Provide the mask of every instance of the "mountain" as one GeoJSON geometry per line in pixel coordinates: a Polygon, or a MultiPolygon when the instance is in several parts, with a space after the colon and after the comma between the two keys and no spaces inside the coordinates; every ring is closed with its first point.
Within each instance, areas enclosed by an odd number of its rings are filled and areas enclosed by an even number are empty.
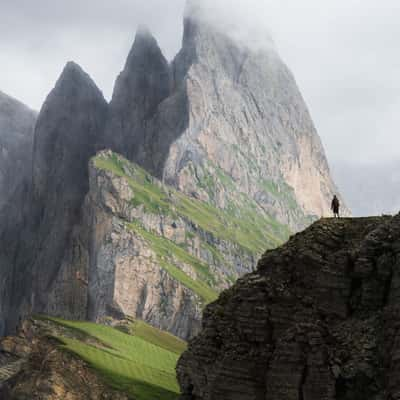
{"type": "Polygon", "coordinates": [[[195,336],[200,330],[202,309],[217,298],[220,291],[229,287],[242,275],[253,270],[256,264],[256,254],[261,253],[265,247],[274,248],[289,237],[288,228],[267,217],[254,214],[255,202],[248,198],[241,218],[184,194],[158,180],[137,165],[110,151],[103,151],[91,160],[89,170],[89,189],[82,211],[83,222],[74,236],[75,247],[65,267],[60,269],[47,290],[49,306],[39,311],[54,315],[68,316],[76,318],[85,314],[85,303],[79,304],[77,299],[88,298],[87,318],[99,322],[107,316],[121,318],[126,315],[141,319],[185,339],[195,336]],[[87,280],[87,285],[76,280],[77,275],[87,280]]]}
{"type": "MultiPolygon", "coordinates": [[[[81,222],[81,208],[88,189],[88,161],[95,154],[102,136],[107,116],[107,104],[102,94],[90,77],[77,65],[71,62],[67,64],[53,91],[49,95],[39,115],[35,130],[33,165],[33,179],[32,202],[34,206],[34,234],[37,239],[33,265],[31,266],[36,276],[34,280],[34,309],[41,310],[49,305],[48,293],[54,277],[67,261],[75,245],[73,241],[73,228],[81,222]]],[[[81,310],[82,315],[86,314],[81,310]]]]}
{"type": "Polygon", "coordinates": [[[218,301],[207,307],[204,313],[202,333],[189,344],[189,349],[179,361],[177,370],[184,400],[227,399],[329,399],[357,399],[394,398],[400,389],[399,376],[400,363],[397,356],[400,344],[398,331],[399,311],[399,283],[400,215],[393,217],[375,217],[355,219],[321,220],[302,233],[295,236],[281,248],[267,252],[260,260],[257,271],[242,278],[231,288],[221,294],[218,301]]]}
{"type": "Polygon", "coordinates": [[[36,312],[71,319],[100,321],[107,317],[122,318],[127,315],[144,320],[186,339],[195,335],[200,330],[202,309],[240,276],[253,270],[257,259],[265,249],[275,247],[319,216],[328,214],[331,197],[337,190],[332,180],[322,146],[308,111],[291,73],[273,49],[251,49],[233,39],[203,17],[189,4],[186,14],[182,48],[171,64],[166,61],[156,41],[145,28],[139,30],[123,71],[117,79],[112,99],[108,105],[90,76],[74,63],[68,63],[41,110],[35,127],[31,178],[27,185],[23,204],[9,202],[18,223],[7,225],[0,244],[0,281],[5,286],[0,311],[0,334],[14,331],[21,318],[36,312]]]}
{"type": "MultiPolygon", "coordinates": [[[[23,203],[13,202],[10,215],[17,215],[21,223],[13,223],[4,231],[0,248],[0,263],[2,267],[2,276],[11,276],[4,289],[1,313],[0,334],[14,330],[21,316],[45,309],[49,303],[48,295],[52,281],[64,264],[74,246],[72,235],[74,226],[81,220],[80,211],[88,186],[88,164],[90,157],[96,153],[96,141],[101,140],[107,114],[107,104],[102,95],[88,75],[75,63],[68,63],[42,108],[36,122],[32,155],[31,177],[23,203]]],[[[86,317],[85,305],[86,299],[78,299],[72,293],[70,297],[80,304],[75,309],[74,316],[86,317]]],[[[64,297],[70,296],[65,292],[64,297]]]]}
{"type": "Polygon", "coordinates": [[[351,209],[356,216],[376,215],[387,214],[396,214],[400,209],[400,193],[397,188],[400,182],[400,163],[397,161],[390,161],[377,164],[365,164],[341,163],[335,162],[332,167],[335,178],[351,209]]]}
{"type": "Polygon", "coordinates": [[[0,211],[12,195],[18,186],[24,182],[29,176],[31,172],[32,154],[33,132],[37,115],[35,111],[31,110],[26,106],[0,91],[0,211]]]}
{"type": "Polygon", "coordinates": [[[255,199],[261,210],[297,231],[309,223],[309,216],[329,215],[330,200],[337,189],[332,181],[323,148],[306,106],[291,73],[274,49],[254,50],[234,40],[205,18],[197,10],[198,2],[189,2],[186,13],[182,48],[169,68],[154,38],[146,31],[139,32],[125,67],[117,81],[111,105],[111,120],[107,136],[116,135],[119,144],[114,149],[181,191],[223,209],[236,206],[236,200],[242,193],[255,199]],[[234,179],[236,190],[230,190],[218,176],[217,171],[221,171],[234,179]]]}
{"type": "Polygon", "coordinates": [[[0,92],[0,267],[0,336],[4,331],[4,317],[8,312],[8,306],[13,283],[13,270],[11,262],[5,262],[4,258],[9,259],[15,255],[13,251],[17,245],[11,232],[22,228],[24,222],[22,210],[27,204],[27,195],[31,179],[32,165],[33,132],[37,114],[18,101],[0,92]]]}

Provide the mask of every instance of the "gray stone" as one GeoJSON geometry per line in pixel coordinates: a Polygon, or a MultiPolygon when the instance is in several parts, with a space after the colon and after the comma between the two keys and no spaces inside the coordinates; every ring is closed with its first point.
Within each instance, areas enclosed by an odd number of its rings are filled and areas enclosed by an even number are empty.
{"type": "Polygon", "coordinates": [[[209,306],[204,313],[202,333],[190,342],[188,351],[179,360],[177,370],[184,400],[263,399],[360,399],[395,398],[400,389],[399,370],[399,316],[397,279],[399,266],[394,257],[393,245],[399,242],[400,234],[400,215],[393,217],[380,217],[359,219],[321,220],[302,233],[295,236],[281,248],[267,252],[260,261],[256,272],[246,276],[230,289],[222,294],[218,301],[209,306]],[[385,264],[386,274],[374,268],[359,273],[359,264],[375,265],[383,257],[388,260],[385,264]]]}

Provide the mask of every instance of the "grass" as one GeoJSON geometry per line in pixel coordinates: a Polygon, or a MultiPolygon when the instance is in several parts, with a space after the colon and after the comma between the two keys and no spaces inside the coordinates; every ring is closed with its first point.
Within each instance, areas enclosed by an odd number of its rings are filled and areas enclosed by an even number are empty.
{"type": "Polygon", "coordinates": [[[218,296],[217,292],[211,287],[215,285],[214,278],[206,265],[170,240],[152,233],[146,230],[136,222],[127,224],[128,227],[144,238],[144,239],[157,255],[160,266],[166,270],[170,275],[200,296],[205,304],[209,303],[216,300],[218,296]],[[191,265],[196,272],[198,279],[195,280],[188,275],[174,264],[175,259],[181,262],[191,265]]]}
{"type": "MultiPolygon", "coordinates": [[[[235,212],[229,212],[188,196],[162,184],[137,165],[129,162],[120,156],[108,153],[95,157],[94,162],[96,167],[103,170],[110,171],[118,176],[126,178],[134,193],[132,203],[136,206],[141,205],[150,212],[183,217],[192,221],[203,230],[212,234],[218,238],[235,243],[248,253],[256,255],[262,254],[266,249],[278,246],[288,238],[290,233],[286,227],[258,210],[254,201],[247,197],[244,204],[235,205],[235,212]],[[249,203],[253,204],[249,209],[249,203]]],[[[232,186],[233,182],[218,169],[218,176],[228,185],[232,186]]]]}
{"type": "Polygon", "coordinates": [[[155,345],[180,355],[185,351],[187,347],[187,343],[171,334],[162,331],[151,326],[140,320],[136,320],[133,324],[134,335],[143,339],[155,345]]]}
{"type": "Polygon", "coordinates": [[[295,198],[294,190],[284,182],[280,182],[278,183],[270,180],[266,180],[262,182],[263,189],[268,193],[272,194],[276,198],[285,201],[288,207],[293,210],[300,209],[300,208],[295,198]]]}
{"type": "Polygon", "coordinates": [[[108,385],[126,393],[136,400],[176,400],[179,395],[179,387],[176,379],[175,366],[180,355],[186,348],[186,343],[175,337],[152,327],[141,321],[135,321],[133,329],[134,335],[129,335],[111,327],[85,322],[67,321],[56,318],[49,318],[50,321],[97,339],[105,347],[88,344],[83,341],[73,338],[57,337],[61,342],[64,349],[78,356],[88,363],[92,368],[100,374],[108,385]]]}

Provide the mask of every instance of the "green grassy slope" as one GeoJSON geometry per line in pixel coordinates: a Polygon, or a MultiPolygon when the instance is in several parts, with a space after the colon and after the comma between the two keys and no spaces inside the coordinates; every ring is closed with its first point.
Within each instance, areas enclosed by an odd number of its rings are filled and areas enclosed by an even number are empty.
{"type": "Polygon", "coordinates": [[[170,400],[177,399],[179,394],[179,388],[176,380],[175,367],[180,354],[186,349],[186,343],[175,337],[152,327],[141,321],[133,322],[133,335],[126,334],[114,328],[87,322],[79,322],[69,321],[53,318],[48,319],[70,329],[78,331],[97,340],[99,345],[92,344],[72,337],[58,337],[66,350],[71,352],[83,359],[104,378],[105,382],[114,388],[128,393],[131,397],[137,400],[170,400]]]}
{"type": "MultiPolygon", "coordinates": [[[[168,186],[159,184],[158,181],[137,165],[129,162],[119,155],[113,154],[106,157],[102,154],[94,158],[94,163],[97,168],[112,172],[116,175],[127,179],[135,194],[133,201],[135,205],[143,204],[147,210],[168,215],[178,215],[186,218],[194,222],[205,231],[212,233],[216,237],[233,242],[253,254],[261,254],[266,248],[276,247],[288,239],[290,232],[286,226],[267,216],[258,212],[256,202],[242,194],[240,196],[239,206],[235,205],[225,210],[218,209],[212,205],[185,195],[168,186]]],[[[230,181],[231,177],[225,176],[225,180],[230,181]]]]}
{"type": "MultiPolygon", "coordinates": [[[[137,165],[112,152],[104,152],[94,157],[93,162],[96,168],[113,174],[126,180],[132,189],[133,197],[130,201],[133,207],[143,207],[145,213],[169,216],[173,219],[182,219],[199,228],[207,235],[213,237],[216,241],[207,241],[199,236],[200,248],[212,256],[216,265],[222,265],[227,272],[224,278],[214,276],[206,263],[190,253],[189,249],[191,241],[190,236],[195,234],[188,230],[185,234],[187,242],[178,244],[152,231],[147,230],[138,220],[132,221],[124,221],[127,229],[132,230],[147,243],[156,255],[159,266],[168,272],[168,274],[198,295],[203,306],[217,299],[222,283],[216,280],[226,279],[224,284],[234,283],[238,276],[232,265],[228,264],[220,250],[215,243],[220,240],[233,244],[234,251],[245,256],[260,256],[266,249],[276,247],[288,239],[290,233],[287,227],[279,223],[260,210],[259,206],[251,199],[243,193],[237,193],[237,203],[228,205],[224,210],[220,209],[212,204],[201,201],[186,195],[162,183],[137,165]],[[182,264],[190,266],[195,273],[196,277],[190,276],[183,271],[182,264]]],[[[235,182],[221,170],[217,169],[218,178],[230,190],[235,190],[235,182]]],[[[203,185],[212,187],[210,176],[203,185]]]]}
{"type": "Polygon", "coordinates": [[[137,223],[131,223],[127,226],[133,230],[144,238],[150,247],[154,250],[157,255],[159,264],[173,277],[200,296],[205,304],[217,300],[218,294],[212,287],[215,283],[212,275],[206,265],[170,240],[147,231],[137,223]],[[196,271],[198,279],[196,280],[193,279],[183,271],[174,265],[173,261],[173,257],[184,263],[190,264],[196,271]]]}

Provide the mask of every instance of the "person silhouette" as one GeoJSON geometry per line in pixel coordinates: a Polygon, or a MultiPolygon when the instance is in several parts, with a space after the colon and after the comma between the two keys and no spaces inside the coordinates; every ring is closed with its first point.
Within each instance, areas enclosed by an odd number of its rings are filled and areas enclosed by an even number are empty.
{"type": "Polygon", "coordinates": [[[335,194],[334,196],[331,205],[331,209],[333,212],[335,218],[340,218],[340,214],[339,212],[340,208],[340,204],[339,200],[335,194]]]}

